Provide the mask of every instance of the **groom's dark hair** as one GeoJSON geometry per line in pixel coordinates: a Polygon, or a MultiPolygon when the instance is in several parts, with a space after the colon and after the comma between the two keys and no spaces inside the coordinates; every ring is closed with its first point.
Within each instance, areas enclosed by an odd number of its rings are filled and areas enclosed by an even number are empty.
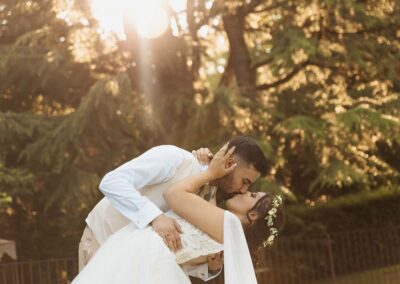
{"type": "Polygon", "coordinates": [[[242,136],[238,136],[229,141],[228,149],[235,146],[234,154],[241,158],[242,160],[252,166],[263,176],[264,176],[269,172],[270,164],[266,158],[262,150],[256,142],[252,139],[248,137],[242,136]]]}

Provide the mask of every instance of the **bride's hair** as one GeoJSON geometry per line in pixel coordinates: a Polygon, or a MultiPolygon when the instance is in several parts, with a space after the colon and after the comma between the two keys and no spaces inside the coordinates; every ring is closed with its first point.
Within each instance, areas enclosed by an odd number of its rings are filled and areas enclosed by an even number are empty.
{"type": "MultiPolygon", "coordinates": [[[[249,248],[253,256],[259,247],[267,240],[270,235],[270,228],[271,228],[268,224],[268,218],[266,218],[272,208],[274,208],[274,201],[277,197],[271,193],[267,193],[257,201],[257,203],[246,213],[250,221],[249,214],[251,212],[257,212],[258,216],[257,220],[244,230],[249,248]]],[[[283,204],[279,205],[281,206],[276,207],[276,216],[273,220],[273,224],[272,227],[276,229],[278,232],[282,230],[284,226],[285,222],[285,213],[283,208],[283,204]]]]}

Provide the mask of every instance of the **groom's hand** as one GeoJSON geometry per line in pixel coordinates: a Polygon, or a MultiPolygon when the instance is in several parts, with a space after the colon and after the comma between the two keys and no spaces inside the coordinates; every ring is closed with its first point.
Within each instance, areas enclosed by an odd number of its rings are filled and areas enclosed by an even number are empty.
{"type": "Polygon", "coordinates": [[[192,153],[197,159],[201,165],[208,165],[213,157],[213,155],[211,151],[207,148],[201,148],[197,150],[193,150],[192,153]]]}
{"type": "Polygon", "coordinates": [[[181,249],[182,247],[180,236],[182,232],[180,225],[174,219],[170,218],[163,214],[161,214],[152,221],[151,224],[154,230],[163,238],[164,242],[169,248],[171,251],[175,252],[181,249]]]}

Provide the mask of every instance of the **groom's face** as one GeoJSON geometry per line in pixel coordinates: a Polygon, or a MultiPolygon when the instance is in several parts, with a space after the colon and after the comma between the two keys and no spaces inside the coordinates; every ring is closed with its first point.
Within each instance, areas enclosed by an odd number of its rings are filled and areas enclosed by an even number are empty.
{"type": "Polygon", "coordinates": [[[247,193],[250,186],[253,183],[260,177],[260,173],[251,165],[249,165],[239,159],[235,159],[231,162],[238,163],[234,171],[226,176],[216,180],[216,184],[218,188],[218,191],[221,197],[225,200],[227,200],[235,195],[247,193]]]}

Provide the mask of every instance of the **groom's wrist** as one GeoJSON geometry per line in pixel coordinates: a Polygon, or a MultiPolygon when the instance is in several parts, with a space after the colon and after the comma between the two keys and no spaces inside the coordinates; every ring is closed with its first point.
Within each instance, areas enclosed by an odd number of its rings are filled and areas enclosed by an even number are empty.
{"type": "Polygon", "coordinates": [[[214,275],[219,272],[222,268],[223,267],[219,267],[221,268],[213,269],[208,268],[208,270],[209,274],[214,275]]]}
{"type": "Polygon", "coordinates": [[[210,270],[212,269],[208,268],[208,277],[207,281],[208,281],[215,278],[215,277],[219,276],[222,270],[222,266],[221,268],[214,270],[210,270]]]}

